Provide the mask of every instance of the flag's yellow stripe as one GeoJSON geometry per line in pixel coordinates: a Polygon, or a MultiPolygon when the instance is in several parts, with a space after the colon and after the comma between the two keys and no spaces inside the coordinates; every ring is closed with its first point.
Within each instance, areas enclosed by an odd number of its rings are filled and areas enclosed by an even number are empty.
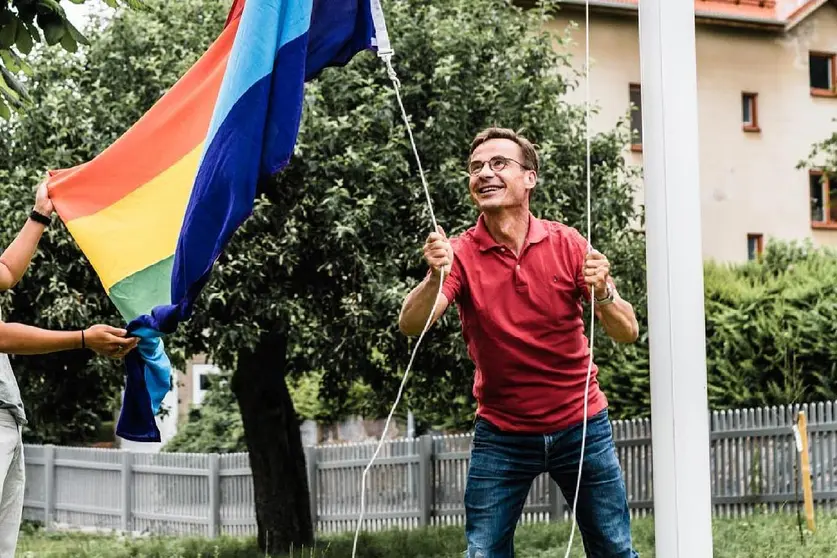
{"type": "Polygon", "coordinates": [[[131,275],[173,255],[175,250],[203,147],[202,143],[182,159],[150,181],[115,203],[91,215],[68,221],[67,227],[90,261],[108,292],[115,284],[131,275]]]}

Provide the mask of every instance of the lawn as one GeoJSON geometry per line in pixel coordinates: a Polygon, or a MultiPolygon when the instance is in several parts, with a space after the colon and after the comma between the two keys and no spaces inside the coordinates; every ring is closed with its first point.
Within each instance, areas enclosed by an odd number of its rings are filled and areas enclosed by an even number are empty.
{"type": "MultiPolygon", "coordinates": [[[[251,538],[225,538],[214,540],[190,538],[150,538],[123,540],[116,537],[61,533],[47,533],[27,528],[21,536],[17,558],[198,558],[264,558],[251,538]]],[[[801,543],[795,515],[776,514],[750,517],[743,519],[716,519],[713,528],[714,558],[785,558],[804,555],[808,558],[822,558],[835,556],[834,544],[837,539],[837,516],[819,515],[815,534],[806,534],[804,548],[801,543]]],[[[378,534],[364,534],[358,544],[358,558],[402,558],[461,557],[464,549],[462,528],[447,527],[410,531],[394,531],[378,534]]],[[[569,533],[569,524],[538,524],[519,527],[516,538],[517,558],[550,558],[563,556],[569,533]]],[[[349,534],[321,539],[313,552],[309,550],[294,552],[291,558],[351,558],[353,535],[349,534]]],[[[652,518],[643,518],[634,521],[635,545],[643,558],[653,557],[654,527],[652,518]]],[[[577,535],[573,557],[584,558],[580,540],[577,535]]]]}

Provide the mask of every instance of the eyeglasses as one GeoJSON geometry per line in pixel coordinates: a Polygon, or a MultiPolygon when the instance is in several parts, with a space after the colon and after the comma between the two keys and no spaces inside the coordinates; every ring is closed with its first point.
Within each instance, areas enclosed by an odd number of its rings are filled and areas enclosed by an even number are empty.
{"type": "MultiPolygon", "coordinates": [[[[487,163],[493,172],[497,172],[503,170],[509,162],[517,163],[521,168],[531,170],[527,166],[513,159],[502,156],[494,156],[487,163]]],[[[468,171],[470,175],[475,176],[481,172],[486,162],[478,160],[472,160],[468,165],[468,171]]]]}

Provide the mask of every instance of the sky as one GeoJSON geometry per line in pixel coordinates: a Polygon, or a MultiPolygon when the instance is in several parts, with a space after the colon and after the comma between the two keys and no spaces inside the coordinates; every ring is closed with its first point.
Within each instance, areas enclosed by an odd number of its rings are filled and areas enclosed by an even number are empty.
{"type": "Polygon", "coordinates": [[[79,29],[82,30],[86,20],[86,16],[90,13],[92,9],[97,9],[106,6],[101,0],[88,0],[83,4],[75,4],[67,1],[61,2],[61,5],[64,9],[70,22],[79,29]]]}

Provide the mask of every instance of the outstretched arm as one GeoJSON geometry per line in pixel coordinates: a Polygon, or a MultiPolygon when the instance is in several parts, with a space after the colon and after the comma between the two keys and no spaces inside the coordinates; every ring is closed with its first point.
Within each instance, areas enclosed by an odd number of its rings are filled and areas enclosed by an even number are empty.
{"type": "MultiPolygon", "coordinates": [[[[45,225],[28,218],[23,227],[13,242],[0,256],[0,290],[7,290],[12,288],[20,281],[30,264],[38,244],[45,229],[45,225]]],[[[53,212],[53,205],[49,197],[46,182],[44,182],[38,187],[34,209],[43,216],[50,217],[53,212]]]]}
{"type": "Polygon", "coordinates": [[[10,323],[0,322],[0,352],[9,354],[32,355],[50,353],[83,348],[88,348],[99,354],[116,358],[122,357],[136,347],[139,339],[126,337],[126,330],[104,325],[95,325],[83,331],[54,331],[17,323],[10,323]]]}

